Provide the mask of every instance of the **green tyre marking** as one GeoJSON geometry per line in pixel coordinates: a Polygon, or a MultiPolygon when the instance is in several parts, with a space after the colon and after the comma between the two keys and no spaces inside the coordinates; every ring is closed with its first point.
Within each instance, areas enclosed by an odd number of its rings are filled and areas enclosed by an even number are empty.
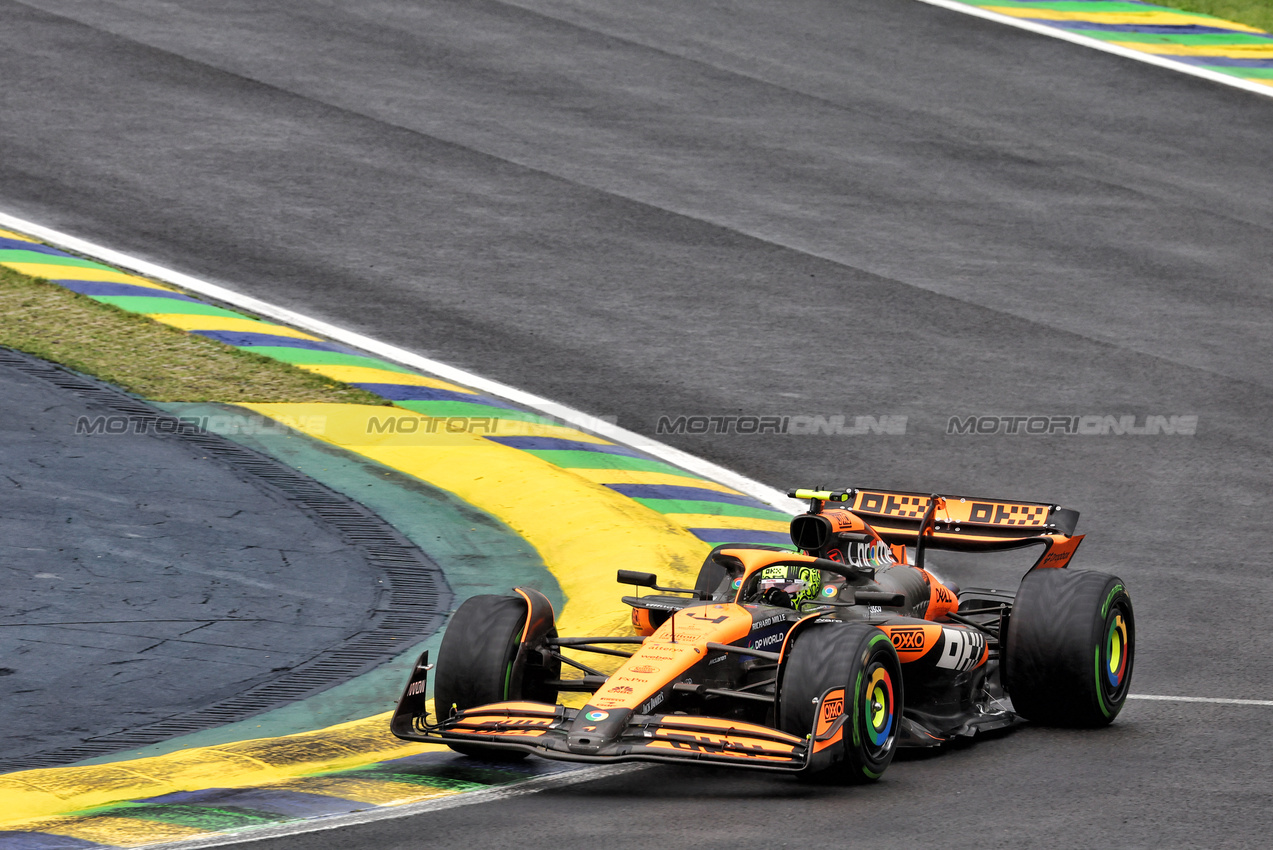
{"type": "Polygon", "coordinates": [[[851,723],[853,734],[853,744],[855,748],[861,746],[860,732],[856,721],[858,717],[859,703],[861,696],[862,671],[859,670],[854,688],[854,698],[853,703],[852,716],[855,722],[851,723]]]}
{"type": "Polygon", "coordinates": [[[1101,608],[1101,616],[1106,617],[1108,613],[1109,607],[1115,595],[1124,589],[1124,585],[1118,584],[1113,588],[1112,588],[1101,608]]]}
{"type": "Polygon", "coordinates": [[[1095,661],[1094,668],[1096,679],[1096,692],[1098,700],[1098,706],[1106,718],[1111,716],[1109,708],[1107,708],[1103,689],[1101,657],[1101,650],[1099,646],[1095,648],[1095,661]]]}

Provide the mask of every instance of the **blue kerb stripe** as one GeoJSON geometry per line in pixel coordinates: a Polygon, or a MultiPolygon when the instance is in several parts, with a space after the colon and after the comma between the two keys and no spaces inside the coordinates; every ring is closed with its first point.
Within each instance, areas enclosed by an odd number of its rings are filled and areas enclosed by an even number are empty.
{"type": "Polygon", "coordinates": [[[309,350],[333,352],[347,354],[358,354],[353,349],[339,344],[315,340],[307,340],[289,336],[250,332],[205,330],[192,330],[193,333],[237,347],[250,348],[255,346],[286,347],[309,350]]]}
{"type": "Polygon", "coordinates": [[[76,850],[80,848],[99,848],[108,846],[81,839],[58,835],[34,832],[0,831],[0,850],[76,850]]]}
{"type": "Polygon", "coordinates": [[[388,383],[355,383],[354,386],[367,390],[389,400],[396,401],[449,401],[483,405],[497,408],[521,411],[522,409],[511,404],[485,396],[420,386],[388,383]]]}
{"type": "Polygon", "coordinates": [[[345,813],[358,809],[365,808],[366,804],[331,796],[299,792],[251,788],[236,789],[215,788],[169,794],[144,800],[148,804],[175,804],[246,809],[288,817],[302,818],[345,813]]]}
{"type": "MultiPolygon", "coordinates": [[[[5,238],[0,238],[0,250],[18,250],[61,257],[68,257],[75,258],[74,255],[40,244],[5,238]]],[[[38,262],[38,259],[33,259],[32,262],[38,262]]]]}
{"type": "Polygon", "coordinates": [[[114,282],[91,281],[72,279],[56,279],[50,281],[69,290],[88,296],[128,296],[157,297],[196,303],[202,303],[195,299],[180,293],[143,286],[114,282]]]}
{"type": "Polygon", "coordinates": [[[1123,32],[1172,35],[1191,35],[1210,34],[1255,36],[1260,34],[1228,28],[1200,25],[1127,24],[1114,24],[1089,22],[1074,20],[1028,19],[1034,22],[1064,29],[1110,32],[1123,32]]]}
{"type": "Polygon", "coordinates": [[[1273,68],[1273,58],[1241,58],[1217,56],[1184,56],[1172,55],[1172,59],[1193,65],[1236,68],[1273,68]]]}
{"type": "Polygon", "coordinates": [[[511,436],[509,437],[490,437],[489,440],[512,448],[529,451],[547,450],[590,451],[639,458],[648,458],[645,454],[626,447],[612,444],[601,444],[558,438],[527,436],[511,436]]]}
{"type": "Polygon", "coordinates": [[[684,486],[668,485],[626,484],[621,483],[604,485],[632,499],[668,499],[690,501],[706,501],[772,510],[772,507],[745,495],[727,493],[709,489],[684,486]]]}
{"type": "Polygon", "coordinates": [[[732,543],[749,543],[771,545],[792,546],[790,535],[784,533],[726,528],[688,528],[690,532],[700,539],[706,542],[717,543],[727,542],[732,543]]]}

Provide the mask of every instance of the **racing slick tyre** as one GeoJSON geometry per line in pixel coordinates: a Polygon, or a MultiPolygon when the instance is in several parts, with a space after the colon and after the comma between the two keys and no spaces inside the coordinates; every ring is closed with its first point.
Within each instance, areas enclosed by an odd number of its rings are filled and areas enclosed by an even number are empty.
{"type": "MultiPolygon", "coordinates": [[[[455,613],[448,624],[439,650],[434,691],[435,710],[440,722],[448,717],[452,709],[461,710],[491,703],[523,700],[556,703],[557,691],[545,683],[560,674],[559,664],[545,663],[548,654],[530,645],[524,652],[522,639],[528,615],[527,601],[519,596],[479,595],[467,599],[455,613]]],[[[522,758],[527,754],[472,744],[447,743],[451,749],[466,755],[491,759],[513,760],[522,758]]],[[[538,638],[557,636],[555,628],[550,628],[538,638]]]]}
{"type": "Polygon", "coordinates": [[[835,761],[822,775],[850,783],[864,783],[878,780],[890,763],[895,752],[903,706],[903,683],[898,656],[889,637],[877,628],[861,623],[843,625],[809,626],[796,633],[787,652],[778,696],[778,725],[781,730],[802,737],[813,733],[815,749],[829,739],[835,761]],[[838,736],[832,731],[841,714],[845,714],[838,736]]]}
{"type": "Polygon", "coordinates": [[[1106,573],[1062,569],[1038,569],[1028,573],[1022,581],[1011,612],[1005,648],[1005,686],[1017,713],[1029,720],[1046,725],[1087,728],[1101,727],[1113,721],[1122,707],[1129,691],[1135,652],[1135,631],[1132,604],[1121,579],[1106,573]]]}

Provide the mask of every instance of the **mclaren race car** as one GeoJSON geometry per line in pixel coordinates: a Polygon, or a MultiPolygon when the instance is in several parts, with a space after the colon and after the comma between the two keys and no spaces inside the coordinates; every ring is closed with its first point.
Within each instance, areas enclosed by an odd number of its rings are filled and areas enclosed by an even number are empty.
{"type": "Polygon", "coordinates": [[[531,588],[467,599],[448,624],[435,666],[425,653],[416,664],[392,720],[392,732],[402,739],[443,743],[463,754],[499,758],[526,754],[582,762],[657,761],[734,765],[862,782],[879,779],[899,747],[931,747],[1027,721],[1076,728],[1110,724],[1125,702],[1133,668],[1135,633],[1132,604],[1122,580],[1107,574],[1066,568],[1083,537],[1074,533],[1078,512],[1047,504],[880,490],[795,490],[789,495],[809,500],[810,509],[790,522],[795,551],[755,545],[719,545],[706,557],[694,588],[659,587],[656,575],[619,570],[618,581],[657,592],[631,598],[633,636],[559,637],[548,598],[531,588]],[[933,549],[986,553],[1031,546],[1042,550],[1015,590],[953,587],[924,569],[926,553],[933,549]],[[579,659],[581,652],[620,658],[609,675],[579,659]],[[563,691],[591,694],[581,709],[557,704],[563,691]],[[425,712],[429,672],[434,674],[436,717],[425,712]]]}

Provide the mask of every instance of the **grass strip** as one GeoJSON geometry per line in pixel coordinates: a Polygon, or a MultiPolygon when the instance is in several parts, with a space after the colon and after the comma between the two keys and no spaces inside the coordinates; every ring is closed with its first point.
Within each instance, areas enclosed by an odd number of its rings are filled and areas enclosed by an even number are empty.
{"type": "Polygon", "coordinates": [[[1184,11],[1195,12],[1256,27],[1268,32],[1273,32],[1273,0],[1152,0],[1155,4],[1184,11]]]}
{"type": "Polygon", "coordinates": [[[168,326],[68,290],[57,285],[0,266],[0,345],[32,354],[102,380],[153,401],[192,402],[317,402],[387,404],[379,396],[256,354],[168,326]]]}

